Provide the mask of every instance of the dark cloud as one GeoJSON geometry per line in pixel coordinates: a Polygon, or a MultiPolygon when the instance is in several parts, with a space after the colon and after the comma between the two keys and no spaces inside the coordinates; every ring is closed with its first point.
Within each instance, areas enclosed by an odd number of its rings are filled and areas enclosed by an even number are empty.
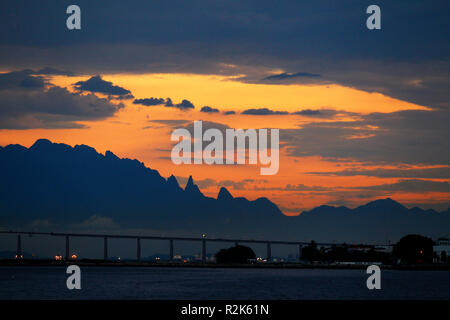
{"type": "Polygon", "coordinates": [[[102,77],[98,75],[92,77],[85,81],[80,81],[74,84],[74,89],[81,91],[87,91],[96,93],[100,93],[109,95],[118,96],[128,95],[132,92],[122,87],[113,85],[112,82],[106,81],[101,78],[102,77]]]}
{"type": "Polygon", "coordinates": [[[335,190],[327,187],[317,186],[309,186],[302,184],[292,185],[294,184],[288,184],[284,187],[255,187],[254,190],[261,191],[273,190],[280,191],[287,191],[292,192],[290,191],[299,192],[307,191],[312,192],[320,192],[333,190],[335,190]]]}
{"type": "Polygon", "coordinates": [[[127,100],[134,99],[134,96],[132,94],[128,94],[126,95],[115,96],[109,95],[108,98],[110,100],[127,100]]]}
{"type": "Polygon", "coordinates": [[[358,169],[351,169],[339,171],[329,172],[308,172],[308,174],[328,176],[367,176],[383,178],[411,178],[434,179],[450,179],[450,167],[438,167],[434,168],[414,169],[388,169],[382,168],[366,170],[358,169]]]}
{"type": "Polygon", "coordinates": [[[410,110],[390,113],[373,113],[365,116],[361,115],[362,120],[341,122],[337,121],[327,122],[317,122],[304,125],[298,129],[292,129],[280,130],[280,139],[287,145],[289,155],[302,156],[318,155],[328,159],[352,159],[364,162],[446,165],[450,165],[450,140],[446,138],[450,132],[450,111],[432,111],[410,110]]]}
{"type": "Polygon", "coordinates": [[[241,112],[241,114],[248,115],[285,115],[290,114],[286,111],[276,111],[266,108],[260,108],[256,109],[248,109],[241,112]]]}
{"type": "MultiPolygon", "coordinates": [[[[177,104],[173,105],[173,107],[183,110],[194,109],[195,107],[189,100],[183,99],[182,102],[177,104]]],[[[170,107],[170,105],[166,103],[166,107],[170,107]]]]}
{"type": "Polygon", "coordinates": [[[79,128],[84,127],[77,121],[97,120],[101,120],[113,115],[117,110],[123,107],[122,103],[118,105],[112,103],[105,99],[101,99],[92,94],[84,95],[69,92],[67,89],[52,85],[48,83],[39,76],[30,76],[29,70],[20,72],[15,72],[0,75],[0,129],[21,129],[44,128],[79,128]]]}
{"type": "Polygon", "coordinates": [[[201,108],[200,112],[209,113],[216,113],[220,111],[216,108],[214,108],[207,106],[205,106],[201,108]]]}
{"type": "Polygon", "coordinates": [[[168,107],[172,107],[174,106],[172,101],[171,98],[167,98],[166,101],[165,106],[168,107]]]}
{"type": "Polygon", "coordinates": [[[23,79],[20,84],[21,87],[26,88],[32,89],[37,88],[35,89],[41,88],[45,86],[45,81],[38,77],[30,76],[23,79]]]}
{"type": "Polygon", "coordinates": [[[382,30],[370,31],[365,26],[367,3],[351,1],[331,1],[307,2],[291,0],[276,6],[272,1],[221,2],[199,1],[188,4],[182,1],[168,1],[164,3],[140,0],[129,3],[117,0],[100,5],[91,1],[77,1],[83,12],[82,30],[74,32],[65,29],[67,3],[55,0],[38,3],[34,1],[3,1],[0,5],[0,68],[7,70],[50,66],[64,70],[69,64],[72,71],[86,74],[112,72],[173,72],[246,75],[248,80],[257,82],[275,70],[307,70],[322,77],[292,77],[295,73],[278,71],[285,75],[283,83],[294,81],[321,80],[350,86],[369,91],[376,91],[409,101],[438,108],[449,108],[448,90],[449,84],[449,51],[448,33],[450,22],[446,14],[450,8],[449,1],[435,0],[432,6],[423,1],[411,0],[407,6],[400,2],[381,0],[377,3],[382,9],[382,30]],[[411,32],[411,21],[414,21],[414,32],[411,32]],[[237,66],[230,69],[226,65],[237,66]]]}
{"type": "Polygon", "coordinates": [[[282,73],[274,75],[266,76],[268,77],[263,78],[263,80],[282,80],[296,78],[317,78],[321,76],[322,75],[304,72],[299,72],[297,73],[282,73]]]}
{"type": "Polygon", "coordinates": [[[21,90],[28,89],[32,90],[37,89],[41,89],[50,84],[41,76],[37,76],[33,75],[33,70],[24,70],[20,71],[16,71],[7,73],[0,73],[0,90],[21,90]]]}
{"type": "Polygon", "coordinates": [[[161,98],[155,98],[151,97],[153,98],[135,99],[133,102],[133,104],[140,104],[146,106],[150,106],[161,105],[165,103],[165,99],[161,98]]]}
{"type": "Polygon", "coordinates": [[[417,193],[434,192],[441,192],[450,193],[450,183],[446,182],[433,181],[416,179],[409,179],[407,180],[403,180],[395,183],[369,186],[361,187],[357,187],[357,189],[377,191],[403,192],[417,193]]]}
{"type": "Polygon", "coordinates": [[[234,111],[224,111],[223,114],[226,115],[233,115],[237,113],[234,111]]]}
{"type": "Polygon", "coordinates": [[[175,104],[173,102],[171,98],[155,98],[151,97],[153,98],[138,99],[134,100],[133,104],[139,104],[147,106],[150,106],[163,105],[166,107],[170,107],[177,108],[183,110],[194,109],[195,107],[189,100],[183,99],[181,103],[175,104]]]}
{"type": "MultiPolygon", "coordinates": [[[[164,105],[169,108],[177,108],[183,110],[194,109],[195,107],[193,103],[188,100],[184,99],[179,103],[174,104],[170,98],[165,99],[163,98],[155,98],[151,98],[141,99],[137,99],[132,102],[135,104],[141,104],[145,106],[153,106],[164,105]]],[[[209,112],[207,111],[203,111],[204,106],[201,111],[204,112],[209,112]]]]}
{"type": "Polygon", "coordinates": [[[292,113],[296,115],[311,116],[317,116],[322,115],[322,114],[320,110],[316,110],[307,109],[299,111],[292,113]]]}

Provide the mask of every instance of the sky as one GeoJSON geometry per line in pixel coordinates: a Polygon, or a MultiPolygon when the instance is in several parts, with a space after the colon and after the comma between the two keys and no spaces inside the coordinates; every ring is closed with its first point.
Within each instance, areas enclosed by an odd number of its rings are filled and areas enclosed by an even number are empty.
{"type": "Polygon", "coordinates": [[[0,9],[0,145],[21,144],[28,147],[40,138],[71,145],[86,144],[103,153],[109,150],[120,157],[138,159],[167,178],[173,173],[182,186],[192,176],[205,195],[215,197],[223,185],[234,195],[254,199],[264,196],[276,203],[285,214],[294,215],[318,205],[355,206],[377,199],[390,197],[409,207],[417,206],[444,210],[450,206],[450,145],[449,21],[446,14],[450,8],[448,1],[377,1],[381,11],[381,30],[367,30],[366,25],[368,1],[107,1],[45,1],[1,1],[0,9]],[[280,128],[280,169],[276,175],[262,176],[256,165],[174,165],[170,159],[172,131],[178,128],[190,128],[194,120],[203,120],[205,128],[280,128]],[[81,30],[68,30],[66,8],[75,3],[81,8],[81,30]]]}

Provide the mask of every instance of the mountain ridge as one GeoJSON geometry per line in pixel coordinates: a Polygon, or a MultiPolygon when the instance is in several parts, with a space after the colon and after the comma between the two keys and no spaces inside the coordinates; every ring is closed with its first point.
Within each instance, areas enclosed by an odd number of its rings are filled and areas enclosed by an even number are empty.
{"type": "Polygon", "coordinates": [[[305,238],[326,240],[330,238],[346,240],[351,237],[355,240],[396,238],[408,232],[421,232],[433,236],[445,235],[450,229],[450,210],[438,213],[434,210],[424,210],[417,207],[409,209],[391,198],[375,200],[352,209],[343,206],[339,207],[324,205],[303,212],[297,216],[285,216],[276,205],[264,196],[252,201],[242,197],[233,197],[225,187],[221,187],[216,199],[204,196],[191,175],[184,189],[180,187],[176,178],[172,175],[166,179],[157,170],[147,167],[136,159],[119,158],[112,151],[106,151],[104,155],[87,145],[70,146],[40,138],[29,148],[18,145],[10,145],[0,148],[0,224],[11,226],[23,226],[38,220],[47,221],[60,226],[81,224],[95,216],[106,217],[124,228],[142,227],[163,230],[176,230],[187,233],[194,233],[206,231],[222,235],[243,234],[254,237],[275,237],[289,239],[305,238]]]}

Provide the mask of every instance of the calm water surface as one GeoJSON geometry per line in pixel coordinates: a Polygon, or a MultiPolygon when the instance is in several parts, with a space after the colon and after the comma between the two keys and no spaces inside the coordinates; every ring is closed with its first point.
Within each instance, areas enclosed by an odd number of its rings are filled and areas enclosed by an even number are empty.
{"type": "Polygon", "coordinates": [[[0,299],[450,299],[450,271],[410,271],[382,270],[382,290],[368,290],[366,286],[367,275],[364,270],[284,269],[181,268],[111,267],[82,267],[82,290],[67,290],[66,285],[67,276],[64,267],[0,267],[0,299]]]}

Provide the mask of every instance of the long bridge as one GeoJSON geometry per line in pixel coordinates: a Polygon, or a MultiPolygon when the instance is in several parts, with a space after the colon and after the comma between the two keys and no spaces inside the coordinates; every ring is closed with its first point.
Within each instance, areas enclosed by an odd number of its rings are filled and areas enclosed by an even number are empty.
{"type": "MultiPolygon", "coordinates": [[[[141,262],[141,240],[167,240],[169,243],[169,257],[172,262],[174,258],[174,241],[200,241],[202,245],[202,252],[201,259],[204,264],[206,261],[206,242],[228,242],[233,243],[236,245],[243,243],[266,244],[267,252],[266,258],[268,262],[272,260],[272,256],[271,245],[293,245],[298,247],[299,260],[302,254],[302,247],[311,243],[309,242],[293,241],[271,240],[237,239],[215,238],[207,238],[205,234],[200,237],[184,237],[162,236],[125,235],[103,234],[70,233],[54,232],[19,231],[8,230],[10,231],[0,231],[0,234],[13,234],[17,235],[17,242],[16,257],[22,257],[22,246],[21,235],[39,235],[61,237],[65,237],[65,259],[70,261],[70,238],[76,238],[80,237],[87,238],[103,238],[104,242],[104,252],[103,259],[108,261],[108,239],[136,239],[136,260],[141,262]]],[[[315,243],[319,246],[329,246],[336,245],[336,243],[315,243]]]]}

